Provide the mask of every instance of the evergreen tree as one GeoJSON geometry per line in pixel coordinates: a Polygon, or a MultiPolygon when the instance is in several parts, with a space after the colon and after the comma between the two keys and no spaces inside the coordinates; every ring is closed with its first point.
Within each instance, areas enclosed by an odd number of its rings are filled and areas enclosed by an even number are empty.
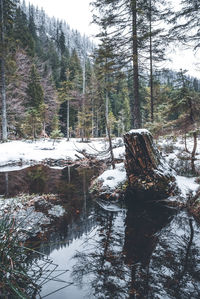
{"type": "Polygon", "coordinates": [[[63,55],[64,54],[66,49],[65,40],[65,36],[62,30],[61,31],[61,32],[58,39],[58,46],[60,50],[61,55],[63,55]]]}
{"type": "Polygon", "coordinates": [[[38,112],[39,111],[40,105],[43,104],[44,100],[44,94],[43,89],[41,85],[39,76],[35,65],[33,64],[31,68],[30,75],[29,83],[28,84],[27,89],[28,103],[29,107],[35,108],[38,112]]]}
{"type": "Polygon", "coordinates": [[[106,134],[107,137],[108,135],[108,130],[107,126],[109,123],[108,118],[110,101],[109,96],[113,87],[114,83],[114,72],[117,71],[117,67],[115,59],[116,57],[114,51],[113,46],[109,39],[107,35],[107,32],[105,31],[102,38],[101,39],[101,43],[98,49],[95,54],[96,72],[98,80],[101,82],[101,87],[103,90],[105,112],[106,134]]]}
{"type": "Polygon", "coordinates": [[[67,114],[66,112],[67,118],[66,116],[67,124],[67,139],[69,142],[70,134],[70,128],[69,124],[70,120],[70,100],[74,99],[73,98],[72,93],[73,88],[73,84],[70,80],[69,82],[69,76],[70,74],[68,69],[66,72],[66,81],[64,81],[61,83],[61,87],[59,89],[59,96],[61,103],[67,102],[67,114]]]}
{"type": "Polygon", "coordinates": [[[34,7],[31,5],[29,5],[29,19],[28,17],[29,22],[28,23],[29,31],[33,39],[36,41],[37,39],[36,27],[34,19],[34,7]]]}
{"type": "Polygon", "coordinates": [[[194,45],[195,50],[200,48],[199,22],[200,5],[200,1],[198,0],[191,0],[189,1],[185,0],[181,0],[178,12],[174,13],[173,19],[172,17],[170,22],[174,25],[170,32],[175,39],[179,41],[183,42],[183,44],[194,45]]]}
{"type": "Polygon", "coordinates": [[[34,56],[35,48],[35,46],[33,38],[29,30],[28,23],[26,15],[21,9],[19,6],[16,10],[16,12],[14,22],[14,29],[13,36],[17,43],[19,40],[19,44],[22,48],[27,50],[27,52],[30,56],[34,56]]]}
{"type": "Polygon", "coordinates": [[[82,89],[82,72],[81,63],[76,50],[74,48],[73,50],[70,58],[69,69],[69,81],[73,82],[76,89],[80,91],[81,93],[82,89]]]}
{"type": "Polygon", "coordinates": [[[166,59],[165,55],[166,49],[169,45],[169,39],[165,29],[161,28],[158,29],[157,26],[158,22],[164,22],[170,14],[170,9],[166,10],[166,2],[164,1],[148,0],[144,5],[144,11],[146,15],[147,22],[146,27],[146,35],[149,39],[149,45],[145,43],[145,51],[147,51],[147,59],[149,59],[150,79],[149,80],[150,89],[151,111],[151,121],[154,121],[154,70],[157,62],[162,62],[166,59]]]}
{"type": "Polygon", "coordinates": [[[6,61],[8,53],[8,49],[10,40],[10,37],[12,30],[15,6],[17,1],[7,0],[0,0],[0,84],[1,88],[2,106],[2,137],[3,141],[7,141],[7,123],[6,92],[6,61]]]}
{"type": "Polygon", "coordinates": [[[138,54],[139,41],[142,40],[141,36],[142,32],[141,28],[143,23],[142,21],[144,16],[142,8],[143,2],[142,0],[119,0],[109,1],[105,0],[101,1],[99,0],[94,1],[94,5],[99,11],[100,17],[95,16],[94,21],[98,24],[103,28],[109,28],[110,35],[110,42],[114,43],[115,47],[118,51],[122,61],[130,66],[131,61],[133,74],[132,75],[132,90],[133,98],[130,103],[131,113],[131,123],[133,127],[138,128],[142,126],[141,119],[140,107],[139,88],[139,52],[138,54]]]}

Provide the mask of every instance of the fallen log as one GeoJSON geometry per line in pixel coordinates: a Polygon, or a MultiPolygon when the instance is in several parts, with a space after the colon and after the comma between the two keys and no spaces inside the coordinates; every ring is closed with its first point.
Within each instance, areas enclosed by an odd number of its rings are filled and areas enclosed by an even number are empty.
{"type": "Polygon", "coordinates": [[[128,185],[127,192],[136,198],[141,199],[154,200],[163,199],[169,196],[174,195],[175,187],[176,187],[174,173],[170,168],[154,144],[153,139],[151,134],[148,130],[144,129],[137,130],[132,130],[124,135],[125,151],[125,166],[127,174],[128,180],[128,185]]]}

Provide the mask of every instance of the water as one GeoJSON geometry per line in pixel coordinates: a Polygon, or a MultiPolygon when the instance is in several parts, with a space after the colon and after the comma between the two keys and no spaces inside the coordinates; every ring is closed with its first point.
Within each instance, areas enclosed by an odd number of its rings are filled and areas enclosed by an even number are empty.
{"type": "Polygon", "coordinates": [[[0,174],[0,194],[6,193],[8,197],[15,195],[19,192],[40,193],[58,193],[68,213],[64,220],[59,222],[56,226],[50,229],[48,235],[44,238],[39,238],[30,241],[29,245],[48,256],[58,267],[55,272],[51,274],[51,280],[43,285],[41,292],[42,298],[57,299],[108,298],[163,298],[179,298],[183,299],[200,298],[200,232],[197,223],[184,211],[178,211],[164,206],[152,204],[135,204],[131,207],[119,207],[110,212],[106,206],[100,205],[89,196],[88,191],[89,182],[96,171],[92,169],[84,170],[73,168],[61,170],[50,169],[42,166],[38,166],[15,172],[8,172],[6,185],[6,174],[0,174]],[[62,274],[61,270],[69,270],[62,274]],[[61,289],[54,293],[57,289],[61,289]]]}

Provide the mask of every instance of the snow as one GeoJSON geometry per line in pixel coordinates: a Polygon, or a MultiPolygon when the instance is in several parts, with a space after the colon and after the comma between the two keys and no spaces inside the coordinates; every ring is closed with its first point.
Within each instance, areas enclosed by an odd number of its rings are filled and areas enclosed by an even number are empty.
{"type": "MultiPolygon", "coordinates": [[[[67,139],[63,139],[56,141],[53,146],[53,141],[49,139],[43,140],[43,139],[35,141],[34,142],[25,140],[23,141],[8,141],[10,142],[0,144],[0,167],[7,166],[12,166],[17,164],[20,167],[27,164],[31,165],[42,162],[46,159],[63,160],[71,161],[75,161],[79,159],[76,155],[78,150],[84,150],[90,154],[97,154],[98,151],[103,151],[108,147],[108,143],[105,143],[104,139],[99,138],[97,139],[93,139],[88,143],[84,143],[80,142],[80,139],[72,139],[68,142],[67,139]]],[[[124,155],[124,146],[114,149],[114,154],[116,158],[122,158],[124,155]]],[[[119,138],[112,143],[119,143],[119,138]]],[[[83,157],[79,152],[78,155],[81,159],[83,157]]]]}
{"type": "Polygon", "coordinates": [[[15,165],[14,166],[10,165],[11,166],[7,165],[9,166],[4,166],[0,167],[0,171],[2,172],[6,172],[19,171],[25,169],[29,167],[29,165],[25,165],[21,166],[15,165]]]}
{"type": "MultiPolygon", "coordinates": [[[[180,190],[183,197],[187,200],[187,196],[191,191],[194,196],[200,186],[196,181],[195,183],[196,177],[188,177],[182,175],[188,175],[191,170],[191,153],[193,149],[193,144],[194,142],[192,137],[187,137],[187,147],[190,153],[185,152],[185,143],[183,138],[179,137],[175,138],[171,136],[168,138],[162,138],[158,141],[158,145],[162,148],[162,154],[165,158],[168,164],[175,169],[175,171],[180,175],[175,175],[177,184],[180,190]]],[[[195,163],[195,167],[198,172],[200,169],[200,149],[197,145],[197,151],[195,163]]],[[[200,141],[198,138],[198,145],[200,141]]]]}
{"type": "Polygon", "coordinates": [[[103,200],[98,199],[97,201],[96,199],[97,204],[102,208],[107,211],[112,212],[117,212],[125,210],[121,207],[120,207],[118,203],[110,202],[103,200]]]}
{"type": "Polygon", "coordinates": [[[62,206],[58,205],[54,205],[49,211],[48,209],[48,214],[53,216],[56,217],[60,217],[64,215],[66,211],[65,210],[62,206]]]}
{"type": "Polygon", "coordinates": [[[117,167],[114,169],[109,169],[104,172],[98,177],[98,181],[101,182],[102,182],[102,187],[105,189],[109,189],[110,191],[115,190],[126,182],[127,177],[125,168],[124,163],[120,163],[115,165],[117,167]]]}
{"type": "Polygon", "coordinates": [[[150,130],[144,129],[134,129],[130,130],[127,134],[142,134],[140,135],[145,134],[151,135],[152,134],[148,131],[150,130]]]}
{"type": "Polygon", "coordinates": [[[187,197],[187,195],[190,191],[191,192],[194,194],[198,189],[200,187],[198,183],[195,182],[196,177],[187,178],[189,177],[180,176],[176,176],[176,181],[178,186],[181,191],[181,195],[182,193],[183,197],[187,197]]]}
{"type": "MultiPolygon", "coordinates": [[[[49,202],[44,196],[32,195],[22,195],[15,198],[0,198],[0,218],[8,217],[9,221],[13,221],[15,230],[20,234],[19,236],[21,240],[25,240],[31,236],[36,236],[40,232],[44,232],[43,225],[48,225],[53,221],[55,217],[59,217],[63,216],[66,212],[62,206],[58,205],[54,205],[49,202]],[[36,202],[38,202],[38,205],[41,206],[41,209],[47,208],[48,216],[41,211],[36,210],[34,204],[36,202]]],[[[54,197],[55,199],[55,195],[51,195],[54,197]]]]}

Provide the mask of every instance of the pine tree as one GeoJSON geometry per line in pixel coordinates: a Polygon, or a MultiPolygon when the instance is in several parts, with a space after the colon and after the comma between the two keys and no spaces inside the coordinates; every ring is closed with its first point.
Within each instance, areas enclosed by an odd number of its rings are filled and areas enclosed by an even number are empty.
{"type": "Polygon", "coordinates": [[[198,0],[191,0],[189,1],[185,0],[181,0],[180,4],[180,8],[178,12],[174,13],[173,19],[172,17],[171,19],[171,23],[175,25],[173,27],[171,30],[170,34],[177,40],[182,42],[183,44],[194,45],[194,49],[196,50],[200,48],[199,22],[200,5],[200,1],[198,0]]]}
{"type": "Polygon", "coordinates": [[[15,5],[17,1],[5,0],[0,0],[0,69],[1,67],[0,76],[0,85],[1,89],[2,105],[2,141],[6,141],[8,136],[7,131],[7,111],[6,104],[7,106],[6,99],[6,65],[5,67],[6,60],[8,53],[9,41],[10,41],[9,37],[12,31],[14,12],[15,5]]]}
{"type": "Polygon", "coordinates": [[[106,130],[106,135],[108,138],[108,129],[107,125],[109,124],[108,118],[109,112],[109,108],[110,102],[109,95],[113,86],[114,82],[113,81],[114,76],[113,75],[116,70],[117,72],[117,68],[115,59],[116,57],[114,52],[112,42],[111,44],[107,34],[106,30],[101,39],[101,43],[98,49],[95,54],[96,72],[97,70],[96,74],[98,79],[101,83],[101,88],[103,89],[104,97],[105,116],[106,130]]]}
{"type": "Polygon", "coordinates": [[[41,85],[39,76],[35,65],[33,64],[31,68],[30,75],[29,83],[28,84],[27,89],[28,103],[29,107],[35,108],[38,112],[39,111],[40,105],[43,104],[44,100],[44,94],[43,89],[41,85]]]}
{"type": "Polygon", "coordinates": [[[151,111],[151,120],[153,123],[154,119],[154,70],[157,62],[162,62],[166,59],[165,54],[166,49],[169,45],[170,40],[167,34],[166,29],[161,28],[157,28],[158,22],[164,22],[170,14],[170,9],[166,10],[166,2],[164,1],[148,0],[144,6],[144,11],[146,15],[147,22],[145,32],[146,30],[146,36],[149,40],[149,45],[146,45],[145,41],[145,47],[147,50],[147,58],[149,59],[150,77],[149,81],[150,89],[151,111]]]}
{"type": "Polygon", "coordinates": [[[101,1],[99,0],[94,1],[94,5],[99,11],[100,17],[95,16],[94,21],[98,24],[105,29],[109,28],[110,35],[110,42],[114,43],[115,47],[118,51],[122,62],[130,67],[130,63],[131,61],[133,74],[132,81],[133,100],[130,102],[131,114],[131,123],[133,127],[138,128],[142,126],[141,119],[140,107],[139,86],[139,56],[138,49],[141,31],[138,30],[141,28],[142,19],[144,15],[141,18],[142,7],[143,1],[139,0],[119,0],[109,1],[105,0],[101,1]]]}
{"type": "Polygon", "coordinates": [[[35,50],[35,44],[32,36],[29,30],[30,30],[28,24],[27,18],[25,13],[22,11],[20,7],[19,6],[16,10],[16,12],[14,22],[14,28],[13,37],[15,38],[16,42],[19,42],[19,44],[22,48],[27,50],[27,52],[30,56],[34,56],[35,50]]]}
{"type": "Polygon", "coordinates": [[[73,87],[73,83],[70,81],[69,80],[70,73],[68,69],[66,72],[66,81],[64,81],[61,83],[61,87],[59,89],[59,96],[61,103],[66,102],[67,104],[67,135],[67,139],[69,142],[70,134],[70,128],[69,124],[70,118],[70,102],[73,98],[72,93],[73,87]]]}

